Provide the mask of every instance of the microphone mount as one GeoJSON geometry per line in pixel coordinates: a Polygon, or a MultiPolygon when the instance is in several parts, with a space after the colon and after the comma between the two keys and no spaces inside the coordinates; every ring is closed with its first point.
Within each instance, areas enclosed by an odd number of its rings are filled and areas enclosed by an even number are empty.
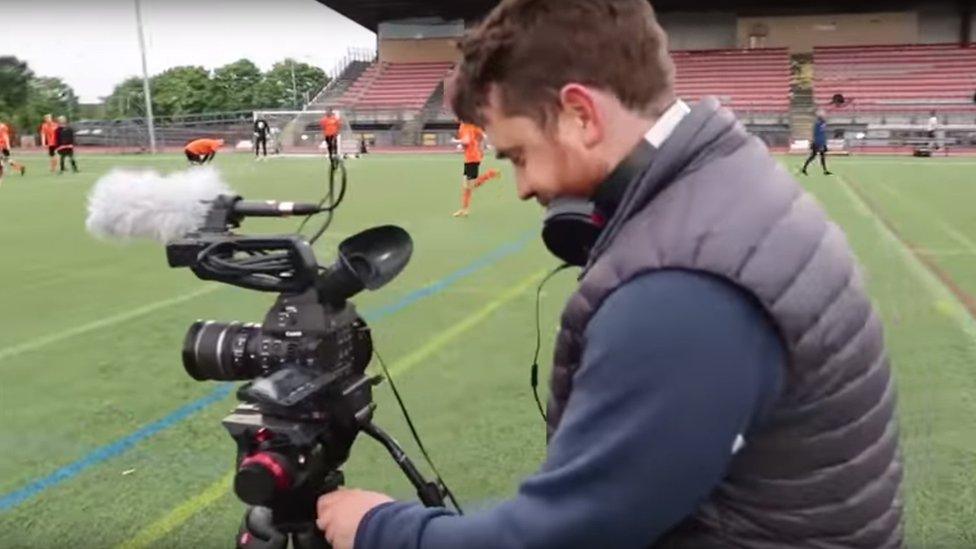
{"type": "Polygon", "coordinates": [[[301,203],[268,201],[264,202],[254,202],[244,201],[240,195],[220,195],[210,202],[210,206],[203,225],[200,229],[200,233],[224,233],[231,229],[239,227],[245,217],[289,217],[294,215],[303,216],[313,215],[326,210],[318,205],[301,203]]]}

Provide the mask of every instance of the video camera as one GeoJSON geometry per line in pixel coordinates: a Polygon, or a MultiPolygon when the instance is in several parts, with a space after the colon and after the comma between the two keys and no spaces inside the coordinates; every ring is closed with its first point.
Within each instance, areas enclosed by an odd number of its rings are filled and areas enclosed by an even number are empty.
{"type": "Polygon", "coordinates": [[[408,477],[425,506],[443,506],[446,486],[426,481],[395,441],[371,422],[375,410],[371,389],[383,379],[364,373],[374,352],[369,328],[349,299],[364,289],[377,290],[391,281],[405,268],[412,254],[413,243],[407,232],[397,226],[376,227],[342,241],[336,262],[328,268],[319,267],[309,243],[299,235],[263,237],[239,235],[232,232],[248,216],[272,217],[297,213],[310,215],[323,210],[313,205],[243,202],[240,197],[222,195],[213,200],[202,228],[166,245],[169,266],[190,268],[197,277],[254,290],[281,294],[260,323],[198,321],[191,326],[184,340],[182,356],[187,373],[196,380],[248,381],[236,391],[240,404],[222,422],[237,445],[234,491],[249,506],[237,538],[238,548],[286,548],[290,536],[296,549],[328,547],[323,534],[315,527],[316,499],[344,483],[339,467],[346,461],[359,431],[381,442],[408,477]]]}

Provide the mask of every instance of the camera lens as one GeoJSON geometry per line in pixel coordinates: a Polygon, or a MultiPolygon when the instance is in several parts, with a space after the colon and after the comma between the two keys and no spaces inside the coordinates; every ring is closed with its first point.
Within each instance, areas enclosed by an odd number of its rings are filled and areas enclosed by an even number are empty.
{"type": "Polygon", "coordinates": [[[198,321],[191,326],[185,338],[182,353],[184,367],[189,375],[199,381],[209,380],[228,381],[247,380],[256,377],[261,370],[250,347],[260,339],[260,326],[243,324],[238,322],[222,323],[211,321],[198,321]]]}

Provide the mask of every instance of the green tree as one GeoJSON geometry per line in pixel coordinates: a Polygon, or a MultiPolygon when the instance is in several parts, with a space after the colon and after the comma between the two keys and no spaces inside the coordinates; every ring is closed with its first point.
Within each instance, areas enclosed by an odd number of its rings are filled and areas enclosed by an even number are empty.
{"type": "Polygon", "coordinates": [[[154,114],[161,116],[166,116],[203,113],[210,111],[214,103],[213,84],[208,71],[202,67],[188,66],[171,68],[152,78],[152,91],[154,114]]]}
{"type": "Polygon", "coordinates": [[[46,114],[51,114],[55,116],[64,115],[74,119],[78,111],[78,99],[73,89],[60,78],[44,77],[31,78],[28,87],[28,99],[12,118],[15,125],[23,131],[32,131],[40,124],[42,117],[46,114]]]}
{"type": "Polygon", "coordinates": [[[116,85],[112,93],[104,99],[108,116],[112,118],[132,118],[145,116],[145,104],[143,84],[142,79],[138,77],[131,77],[116,85]]]}
{"type": "Polygon", "coordinates": [[[257,98],[263,78],[261,71],[254,63],[246,59],[242,59],[219,68],[214,71],[212,86],[212,109],[219,111],[233,111],[250,110],[260,106],[257,98]]]}
{"type": "Polygon", "coordinates": [[[30,83],[33,77],[33,73],[27,63],[12,56],[0,56],[0,113],[4,113],[9,117],[26,104],[30,93],[30,83]]]}
{"type": "Polygon", "coordinates": [[[263,82],[259,87],[257,98],[263,108],[275,108],[298,109],[304,104],[306,96],[310,98],[327,84],[329,79],[322,69],[305,63],[295,61],[289,58],[275,64],[264,76],[263,82]]]}

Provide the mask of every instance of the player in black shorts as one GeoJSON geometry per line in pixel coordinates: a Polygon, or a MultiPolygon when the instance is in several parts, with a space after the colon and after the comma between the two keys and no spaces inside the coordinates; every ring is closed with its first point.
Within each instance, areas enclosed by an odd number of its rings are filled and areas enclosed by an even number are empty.
{"type": "Polygon", "coordinates": [[[57,151],[60,156],[60,168],[59,175],[65,173],[65,161],[69,160],[73,173],[79,172],[75,158],[75,131],[73,127],[69,125],[65,116],[58,117],[59,126],[56,132],[57,151]]]}
{"type": "Polygon", "coordinates": [[[267,157],[267,143],[271,128],[267,121],[263,119],[257,119],[254,123],[253,133],[254,137],[255,157],[260,161],[262,153],[266,161],[267,157]]]}
{"type": "Polygon", "coordinates": [[[58,162],[56,158],[57,149],[56,134],[58,127],[58,123],[54,122],[51,114],[46,114],[43,118],[43,122],[40,127],[39,131],[41,136],[41,140],[42,146],[47,148],[50,159],[50,169],[51,173],[55,173],[58,162]]]}

